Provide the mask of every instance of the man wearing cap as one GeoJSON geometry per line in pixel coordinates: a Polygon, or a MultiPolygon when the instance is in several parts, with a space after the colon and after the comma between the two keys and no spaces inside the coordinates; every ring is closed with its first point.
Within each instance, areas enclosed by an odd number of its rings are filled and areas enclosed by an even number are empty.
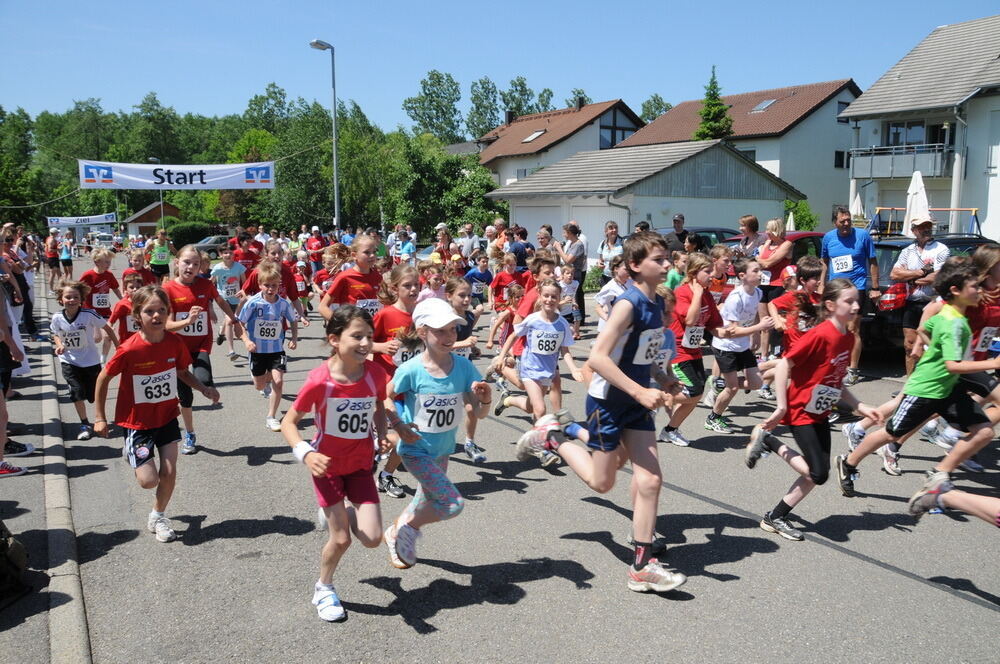
{"type": "Polygon", "coordinates": [[[933,283],[936,275],[950,255],[949,247],[933,239],[934,225],[933,220],[914,218],[911,222],[911,228],[916,240],[902,250],[890,273],[890,280],[908,283],[910,289],[902,314],[906,371],[907,375],[911,374],[917,361],[910,353],[917,340],[917,331],[924,307],[935,297],[933,283]]]}
{"type": "Polygon", "coordinates": [[[670,251],[685,251],[685,241],[688,235],[688,231],[684,229],[685,219],[684,214],[678,213],[673,216],[673,226],[674,230],[664,236],[670,251]]]}
{"type": "Polygon", "coordinates": [[[58,241],[58,228],[54,227],[49,229],[49,235],[44,242],[44,251],[49,277],[49,288],[50,294],[54,294],[57,283],[61,273],[61,269],[59,260],[58,241]]]}
{"type": "Polygon", "coordinates": [[[309,258],[312,270],[314,274],[323,269],[322,258],[322,251],[328,245],[321,232],[319,227],[314,225],[311,229],[311,234],[304,244],[305,248],[309,253],[309,258]]]}

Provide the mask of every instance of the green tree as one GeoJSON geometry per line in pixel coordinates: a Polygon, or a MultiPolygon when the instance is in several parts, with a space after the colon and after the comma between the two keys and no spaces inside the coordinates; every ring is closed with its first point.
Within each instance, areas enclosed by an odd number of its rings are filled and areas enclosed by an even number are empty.
{"type": "MultiPolygon", "coordinates": [[[[43,195],[41,172],[31,166],[34,149],[32,135],[33,123],[29,115],[21,107],[9,114],[0,107],[0,206],[30,205],[44,200],[43,195]]],[[[3,209],[3,220],[39,227],[37,223],[32,223],[45,211],[40,208],[3,209]]]]}
{"type": "Polygon", "coordinates": [[[576,106],[578,99],[582,97],[585,105],[593,103],[593,101],[582,88],[575,88],[571,90],[569,97],[565,99],[566,108],[571,108],[576,106]]]}
{"type": "Polygon", "coordinates": [[[415,123],[414,128],[418,133],[429,133],[446,143],[454,143],[464,140],[462,129],[462,118],[457,107],[461,97],[459,84],[450,74],[432,70],[421,82],[421,91],[419,95],[405,99],[402,107],[415,123]]]}
{"type": "Polygon", "coordinates": [[[801,231],[810,231],[816,228],[818,221],[817,215],[813,213],[806,200],[802,200],[794,202],[790,200],[784,200],[785,219],[790,211],[794,216],[795,229],[801,231]]]}
{"type": "MultiPolygon", "coordinates": [[[[331,118],[329,110],[321,104],[299,98],[289,106],[289,118],[286,128],[279,134],[274,156],[276,162],[276,187],[268,192],[267,210],[260,213],[269,215],[268,225],[276,225],[279,230],[298,228],[301,224],[329,226],[332,222],[333,202],[331,142],[331,118]]],[[[338,159],[344,155],[343,150],[338,148],[338,159]]]]}
{"type": "Polygon", "coordinates": [[[553,91],[548,88],[543,88],[538,94],[537,104],[535,104],[535,111],[540,113],[554,110],[552,103],[553,91]]]}
{"type": "MultiPolygon", "coordinates": [[[[220,192],[218,205],[214,212],[217,218],[231,225],[244,224],[248,222],[267,223],[271,221],[267,204],[271,191],[264,190],[227,189],[220,192]]],[[[249,129],[244,135],[231,149],[227,157],[227,163],[236,163],[266,161],[272,159],[277,145],[277,140],[269,131],[262,129],[249,129]]]]}
{"type": "Polygon", "coordinates": [[[500,117],[498,99],[498,92],[496,86],[489,77],[484,77],[471,83],[470,94],[471,106],[465,121],[468,132],[474,139],[480,138],[500,125],[500,117]]]}
{"type": "Polygon", "coordinates": [[[484,196],[497,187],[492,175],[487,169],[480,165],[477,155],[450,155],[450,160],[457,163],[459,168],[451,187],[445,192],[442,202],[446,219],[453,222],[470,223],[476,228],[483,228],[499,215],[506,217],[509,213],[509,207],[506,201],[495,201],[484,196]]]}
{"type": "Polygon", "coordinates": [[[642,103],[640,117],[644,122],[649,123],[672,108],[672,104],[665,101],[659,94],[655,93],[642,103]]]}
{"type": "Polygon", "coordinates": [[[274,134],[280,133],[288,119],[288,107],[286,91],[273,82],[267,85],[264,94],[255,95],[249,100],[247,108],[242,116],[250,128],[262,129],[274,134]]]}
{"type": "Polygon", "coordinates": [[[699,114],[702,121],[693,136],[693,140],[708,140],[725,138],[733,134],[732,119],[728,113],[728,106],[721,100],[721,90],[717,80],[715,67],[713,64],[711,77],[705,88],[705,96],[699,114]]]}
{"type": "Polygon", "coordinates": [[[530,114],[535,111],[535,92],[528,87],[525,77],[519,76],[510,81],[510,87],[506,90],[499,93],[505,111],[513,112],[515,117],[530,114]]]}

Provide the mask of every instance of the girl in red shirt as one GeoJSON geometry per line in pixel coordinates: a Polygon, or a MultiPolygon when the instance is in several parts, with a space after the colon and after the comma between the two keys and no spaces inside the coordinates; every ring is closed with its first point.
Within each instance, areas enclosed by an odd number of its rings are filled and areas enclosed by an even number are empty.
{"type": "Polygon", "coordinates": [[[123,283],[125,291],[124,297],[115,304],[108,322],[113,325],[118,322],[117,335],[121,343],[122,343],[139,331],[139,325],[137,320],[132,314],[132,306],[131,297],[139,288],[144,287],[143,278],[139,273],[133,272],[123,277],[123,283]]]}
{"type": "Polygon", "coordinates": [[[153,508],[147,520],[147,528],[161,542],[168,542],[176,538],[165,512],[176,483],[176,464],[180,431],[177,423],[178,407],[178,381],[216,403],[219,398],[218,390],[204,385],[188,369],[192,361],[187,347],[178,335],[166,331],[169,315],[169,297],[163,289],[150,285],[132,292],[132,315],[140,329],[126,342],[122,343],[97,378],[95,399],[96,405],[95,434],[108,437],[106,406],[109,384],[114,376],[120,375],[115,412],[115,423],[125,429],[124,455],[133,469],[140,488],[155,489],[153,508]],[[160,465],[158,469],[154,457],[159,449],[160,465]]]}
{"type": "Polygon", "coordinates": [[[858,291],[848,279],[835,279],[826,284],[822,298],[822,315],[825,320],[802,336],[792,348],[788,349],[776,366],[774,386],[777,402],[774,412],[761,424],[755,426],[745,453],[746,465],[752,469],[765,453],[775,452],[800,475],[786,494],[770,512],[765,513],[760,523],[762,529],[794,541],[803,540],[803,534],[791,526],[787,518],[792,509],[817,485],[825,483],[829,476],[831,441],[828,414],[839,401],[843,401],[864,417],[870,417],[879,422],[885,419],[877,410],[858,401],[843,385],[855,339],[847,327],[858,315],[860,308],[858,291]],[[792,449],[770,433],[781,422],[789,427],[800,452],[792,449]]]}
{"type": "Polygon", "coordinates": [[[382,525],[378,494],[372,474],[372,433],[376,436],[381,452],[388,449],[385,409],[387,375],[380,366],[364,357],[373,350],[373,321],[367,312],[355,306],[342,306],[337,309],[326,323],[327,342],[334,348],[330,358],[310,373],[282,423],[282,432],[297,459],[306,465],[310,472],[322,517],[327,525],[329,536],[321,555],[319,579],[316,583],[312,600],[321,619],[332,622],[347,619],[333,584],[333,575],[341,557],[349,546],[352,532],[365,547],[376,548],[382,541],[382,525]],[[310,443],[299,437],[298,422],[309,412],[313,412],[317,433],[310,443]]]}
{"type": "Polygon", "coordinates": [[[376,259],[377,244],[375,240],[367,235],[358,235],[351,245],[355,266],[336,275],[329,289],[322,297],[319,310],[324,319],[329,320],[335,305],[353,304],[364,309],[373,316],[382,308],[376,293],[382,281],[382,275],[373,269],[376,259]]]}

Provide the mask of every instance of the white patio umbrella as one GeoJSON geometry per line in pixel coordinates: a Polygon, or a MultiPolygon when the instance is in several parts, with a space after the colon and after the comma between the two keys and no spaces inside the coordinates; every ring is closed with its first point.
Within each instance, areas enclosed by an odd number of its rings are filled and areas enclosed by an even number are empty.
{"type": "Polygon", "coordinates": [[[910,237],[915,237],[912,231],[911,223],[914,219],[927,220],[932,219],[929,209],[929,203],[920,171],[915,171],[911,179],[907,192],[906,209],[903,221],[903,233],[910,237]]]}
{"type": "Polygon", "coordinates": [[[862,201],[859,193],[856,193],[854,198],[851,203],[849,209],[852,219],[864,218],[866,217],[862,201]]]}
{"type": "Polygon", "coordinates": [[[796,231],[794,217],[792,211],[789,211],[787,220],[786,225],[786,231],[796,231]]]}

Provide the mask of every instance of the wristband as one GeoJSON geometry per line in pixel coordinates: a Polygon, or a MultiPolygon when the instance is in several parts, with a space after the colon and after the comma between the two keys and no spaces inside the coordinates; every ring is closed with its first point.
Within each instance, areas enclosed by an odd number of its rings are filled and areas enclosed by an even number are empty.
{"type": "Polygon", "coordinates": [[[299,441],[294,447],[292,451],[298,461],[304,463],[304,459],[307,454],[315,451],[311,444],[305,441],[299,441]]]}
{"type": "Polygon", "coordinates": [[[493,402],[491,401],[481,401],[480,399],[479,403],[482,405],[489,405],[493,402]]]}

